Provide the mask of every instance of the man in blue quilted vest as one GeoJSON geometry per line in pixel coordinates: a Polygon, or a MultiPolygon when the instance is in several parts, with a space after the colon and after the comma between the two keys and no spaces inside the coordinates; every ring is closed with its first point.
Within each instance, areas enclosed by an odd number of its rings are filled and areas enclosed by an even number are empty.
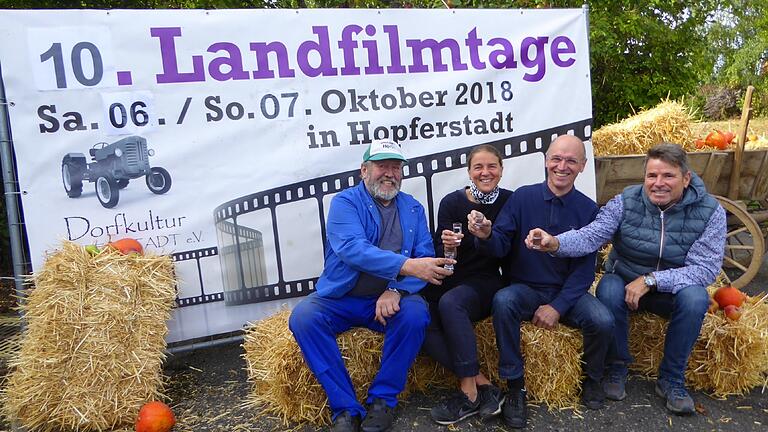
{"type": "Polygon", "coordinates": [[[690,354],[699,334],[709,302],[706,287],[715,281],[722,265],[726,233],[726,214],[716,199],[707,192],[702,179],[689,170],[686,153],[679,145],[664,143],[650,149],[646,155],[644,184],[627,187],[601,209],[594,222],[581,229],[551,236],[539,228],[531,230],[525,244],[532,249],[534,235],[541,235],[541,250],[559,256],[579,256],[591,253],[610,241],[614,245],[605,265],[606,272],[598,284],[596,295],[613,313],[615,321],[614,339],[606,358],[607,372],[602,386],[608,399],[623,400],[626,396],[627,365],[633,361],[628,349],[628,315],[630,311],[647,311],[669,319],[664,348],[664,354],[655,388],[656,393],[665,399],[668,410],[678,415],[695,413],[694,402],[684,386],[684,375],[690,354]]]}

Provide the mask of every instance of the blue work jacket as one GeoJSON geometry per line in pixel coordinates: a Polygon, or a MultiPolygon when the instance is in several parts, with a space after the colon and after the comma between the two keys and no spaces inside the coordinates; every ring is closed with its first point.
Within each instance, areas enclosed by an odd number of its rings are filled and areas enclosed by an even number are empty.
{"type": "Polygon", "coordinates": [[[362,181],[355,187],[349,188],[341,192],[332,199],[327,220],[327,236],[324,269],[317,283],[316,290],[321,297],[340,298],[354,287],[361,272],[365,272],[377,277],[389,280],[388,287],[404,290],[410,293],[416,293],[424,287],[427,283],[417,278],[400,276],[399,271],[407,258],[434,257],[434,249],[423,206],[415,198],[403,192],[398,192],[393,203],[397,205],[403,238],[400,253],[379,249],[378,245],[381,228],[381,216],[373,198],[362,181]]]}

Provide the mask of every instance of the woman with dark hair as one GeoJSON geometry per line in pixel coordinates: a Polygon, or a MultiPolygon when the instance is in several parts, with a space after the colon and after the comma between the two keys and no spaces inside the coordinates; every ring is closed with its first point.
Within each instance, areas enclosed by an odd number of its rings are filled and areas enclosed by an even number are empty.
{"type": "Polygon", "coordinates": [[[473,210],[479,211],[490,220],[494,220],[513,192],[498,187],[503,170],[501,153],[491,145],[481,145],[472,149],[468,157],[468,172],[471,182],[469,186],[450,193],[440,202],[435,240],[436,257],[443,256],[446,249],[456,249],[456,262],[453,275],[446,278],[440,286],[430,285],[421,292],[430,305],[431,323],[427,330],[423,347],[423,351],[460,378],[460,392],[431,409],[432,420],[444,425],[452,424],[476,414],[486,420],[500,413],[504,394],[480,372],[473,323],[490,316],[493,295],[504,286],[500,270],[500,259],[481,255],[475,246],[475,239],[467,228],[467,215],[473,210]],[[455,223],[462,223],[462,234],[456,234],[452,228],[455,223]]]}

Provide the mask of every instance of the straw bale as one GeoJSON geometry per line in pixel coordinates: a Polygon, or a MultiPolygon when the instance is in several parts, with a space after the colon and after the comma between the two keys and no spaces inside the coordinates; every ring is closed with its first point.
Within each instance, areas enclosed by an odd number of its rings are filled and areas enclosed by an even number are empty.
{"type": "Polygon", "coordinates": [[[644,154],[653,146],[665,141],[680,144],[687,151],[695,151],[695,137],[690,125],[693,118],[693,112],[682,103],[664,99],[660,104],[616,123],[604,126],[593,132],[592,141],[595,156],[616,155],[644,154]]]}
{"type": "MultiPolygon", "coordinates": [[[[258,322],[250,324],[246,329],[243,347],[245,351],[244,357],[252,389],[246,402],[250,406],[259,407],[260,414],[278,417],[286,424],[293,422],[319,425],[328,424],[327,397],[306,365],[301,353],[288,327],[289,311],[285,310],[258,322]]],[[[545,331],[525,322],[521,330],[523,350],[526,363],[526,383],[531,401],[545,403],[551,408],[575,407],[578,402],[581,368],[582,337],[578,331],[561,326],[552,331],[545,331]]],[[[366,329],[358,328],[339,335],[337,341],[359,399],[363,400],[373,378],[379,367],[383,335],[366,329]]],[[[429,388],[457,388],[458,380],[429,358],[419,356],[410,372],[402,398],[414,391],[423,391],[429,388]]],[[[495,382],[499,382],[497,369],[498,355],[491,318],[476,324],[479,356],[482,372],[495,382]]]]}
{"type": "Polygon", "coordinates": [[[28,323],[18,355],[9,363],[10,375],[3,395],[4,413],[32,431],[102,431],[132,424],[142,404],[152,399],[162,399],[163,378],[162,373],[167,325],[176,294],[176,285],[171,257],[166,256],[138,255],[122,255],[110,249],[92,258],[80,245],[65,241],[61,248],[48,256],[43,267],[33,278],[35,288],[31,290],[23,310],[28,323]]]}
{"type": "MultiPolygon", "coordinates": [[[[285,422],[308,422],[314,424],[327,424],[329,419],[326,413],[327,399],[323,390],[306,365],[301,352],[288,327],[289,311],[285,310],[251,325],[246,328],[243,346],[245,350],[244,358],[249,377],[253,387],[247,403],[262,406],[261,414],[277,416],[285,422]]],[[[359,399],[364,395],[371,382],[379,360],[381,343],[380,338],[373,332],[362,329],[354,329],[339,336],[337,341],[359,399]]]]}
{"type": "Polygon", "coordinates": [[[721,311],[716,314],[707,314],[702,327],[701,335],[692,353],[686,374],[686,378],[693,388],[709,391],[718,398],[730,395],[743,395],[755,387],[764,385],[768,376],[768,305],[765,297],[760,299],[752,298],[742,306],[743,316],[737,321],[728,320],[721,311]]]}
{"type": "MultiPolygon", "coordinates": [[[[693,349],[686,372],[686,381],[693,389],[706,391],[718,397],[743,394],[758,386],[764,386],[768,381],[768,306],[764,295],[762,298],[752,297],[742,306],[743,316],[737,321],[728,320],[720,310],[715,314],[706,313],[699,337],[693,349]]],[[[630,322],[630,351],[636,362],[629,367],[647,377],[655,377],[663,355],[664,338],[666,334],[667,320],[648,313],[632,315],[630,322]]],[[[710,287],[710,293],[715,288],[710,287]]]]}
{"type": "MultiPolygon", "coordinates": [[[[559,324],[554,330],[546,330],[525,321],[521,327],[521,348],[525,363],[524,373],[528,397],[532,402],[545,404],[551,409],[577,408],[582,374],[581,356],[583,351],[583,340],[580,331],[559,324]]],[[[482,372],[494,382],[500,382],[498,374],[498,352],[491,317],[478,323],[475,328],[478,341],[478,353],[482,372]]]]}

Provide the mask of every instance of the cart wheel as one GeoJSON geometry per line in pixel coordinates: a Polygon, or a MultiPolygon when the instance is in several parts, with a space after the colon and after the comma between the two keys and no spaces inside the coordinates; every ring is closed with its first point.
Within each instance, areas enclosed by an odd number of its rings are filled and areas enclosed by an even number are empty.
{"type": "Polygon", "coordinates": [[[765,241],[760,227],[746,210],[733,201],[724,197],[716,196],[718,200],[727,213],[727,229],[725,251],[723,266],[724,272],[733,287],[742,288],[752,280],[758,272],[762,263],[762,259],[765,249],[765,241]]]}

